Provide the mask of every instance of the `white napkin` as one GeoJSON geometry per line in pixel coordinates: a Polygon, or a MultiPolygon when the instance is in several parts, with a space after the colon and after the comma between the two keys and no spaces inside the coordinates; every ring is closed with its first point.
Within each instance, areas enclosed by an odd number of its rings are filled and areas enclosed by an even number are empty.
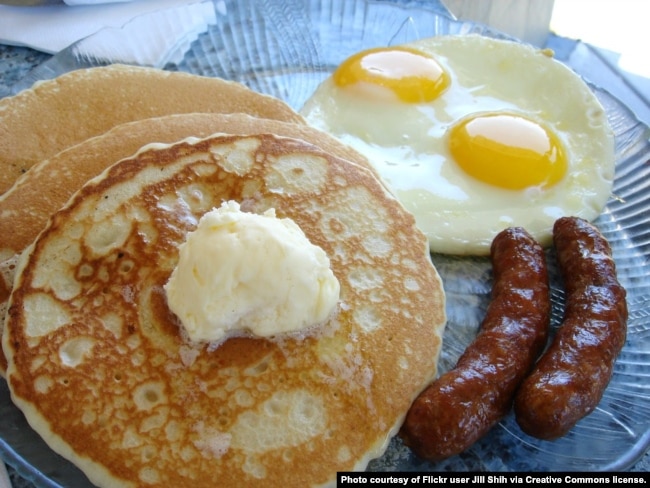
{"type": "Polygon", "coordinates": [[[206,30],[207,26],[216,22],[215,4],[210,0],[65,0],[66,3],[45,6],[23,7],[0,5],[0,43],[28,47],[41,51],[54,54],[81,40],[74,48],[76,55],[113,62],[120,62],[154,66],[160,66],[171,60],[169,56],[179,56],[200,33],[206,30]]]}
{"type": "Polygon", "coordinates": [[[4,463],[0,459],[0,488],[11,488],[11,482],[10,480],[4,463]]]}

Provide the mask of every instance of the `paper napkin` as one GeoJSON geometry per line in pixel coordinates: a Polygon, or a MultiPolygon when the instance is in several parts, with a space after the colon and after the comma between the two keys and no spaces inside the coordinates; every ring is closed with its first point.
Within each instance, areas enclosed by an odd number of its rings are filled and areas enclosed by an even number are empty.
{"type": "Polygon", "coordinates": [[[139,64],[153,66],[160,66],[169,61],[171,56],[183,51],[178,46],[189,45],[207,26],[216,22],[215,5],[220,3],[207,0],[65,0],[65,3],[44,6],[22,7],[0,5],[0,43],[28,47],[41,51],[54,54],[72,45],[81,55],[109,61],[139,64]]]}

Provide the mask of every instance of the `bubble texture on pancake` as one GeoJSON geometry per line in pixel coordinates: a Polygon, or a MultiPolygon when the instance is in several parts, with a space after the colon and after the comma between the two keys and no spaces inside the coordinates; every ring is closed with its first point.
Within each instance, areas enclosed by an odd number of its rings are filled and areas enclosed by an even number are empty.
{"type": "Polygon", "coordinates": [[[0,195],[8,190],[20,175],[33,165],[83,140],[103,133],[121,123],[169,114],[198,112],[215,113],[231,113],[244,112],[255,116],[304,124],[303,119],[284,102],[276,98],[256,92],[237,82],[180,72],[172,72],[154,68],[114,64],[106,66],[75,70],[53,79],[37,82],[33,87],[0,101],[0,195]]]}
{"type": "Polygon", "coordinates": [[[55,450],[78,465],[98,486],[294,486],[335,485],[336,472],[364,468],[370,458],[381,454],[403,420],[412,400],[434,378],[445,319],[443,286],[428,254],[427,238],[416,228],[413,219],[368,170],[333,156],[304,141],[268,135],[218,136],[145,150],[118,163],[84,186],[53,219],[20,259],[2,343],[9,362],[7,377],[12,397],[32,425],[55,450]],[[274,340],[232,338],[216,349],[187,342],[167,306],[163,287],[177,261],[178,246],[204,213],[229,198],[241,202],[243,210],[260,213],[273,206],[279,217],[292,217],[312,242],[324,249],[342,286],[338,313],[314,336],[274,340]]]}
{"type": "MultiPolygon", "coordinates": [[[[83,141],[58,153],[52,157],[36,164],[18,179],[11,189],[0,196],[0,235],[4,236],[0,244],[0,332],[2,331],[7,302],[13,285],[13,276],[18,255],[33,241],[45,226],[51,214],[64,205],[74,192],[90,179],[96,176],[116,161],[133,155],[143,146],[150,143],[172,143],[191,136],[206,137],[216,132],[246,135],[260,133],[270,133],[304,140],[338,156],[365,167],[372,168],[366,158],[327,134],[302,124],[260,118],[241,113],[230,114],[191,113],[169,115],[139,120],[118,125],[102,134],[83,141]]],[[[6,359],[0,349],[0,376],[5,376],[6,359]]]]}

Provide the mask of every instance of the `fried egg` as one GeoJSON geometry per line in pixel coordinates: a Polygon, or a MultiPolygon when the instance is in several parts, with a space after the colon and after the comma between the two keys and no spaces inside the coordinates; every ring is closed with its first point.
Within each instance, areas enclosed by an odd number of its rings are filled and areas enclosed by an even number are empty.
{"type": "Polygon", "coordinates": [[[552,58],[552,52],[519,43],[471,34],[434,37],[399,46],[371,49],[350,56],[321,84],[300,111],[310,124],[334,135],[366,156],[428,237],[432,252],[467,255],[486,255],[496,234],[508,226],[524,226],[542,245],[550,245],[553,222],[561,216],[574,215],[590,220],[598,217],[610,196],[614,177],[614,137],[604,109],[587,84],[569,68],[552,58]]]}

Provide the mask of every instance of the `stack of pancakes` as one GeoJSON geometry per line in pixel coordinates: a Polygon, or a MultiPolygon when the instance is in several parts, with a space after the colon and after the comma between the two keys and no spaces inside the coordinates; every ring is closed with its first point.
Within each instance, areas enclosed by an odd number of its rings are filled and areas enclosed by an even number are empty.
{"type": "Polygon", "coordinates": [[[78,465],[97,486],[309,486],[335,484],[337,471],[360,470],[382,453],[398,429],[413,399],[435,376],[445,318],[444,291],[428,255],[428,241],[362,156],[309,125],[285,103],[231,82],[145,68],[114,66],[76,71],[0,101],[0,166],[4,187],[0,188],[0,258],[4,283],[0,295],[5,314],[0,371],[5,374],[13,400],[35,429],[56,452],[78,465]],[[177,263],[178,248],[203,214],[227,200],[237,200],[247,212],[262,213],[273,207],[279,217],[293,218],[311,241],[326,251],[342,289],[337,313],[313,337],[232,338],[217,348],[189,341],[167,305],[163,286],[177,263]]]}

